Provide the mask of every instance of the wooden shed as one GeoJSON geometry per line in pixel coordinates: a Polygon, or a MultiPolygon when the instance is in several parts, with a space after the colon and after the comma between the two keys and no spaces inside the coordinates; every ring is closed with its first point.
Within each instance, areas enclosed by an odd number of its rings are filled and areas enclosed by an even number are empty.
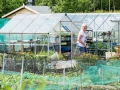
{"type": "Polygon", "coordinates": [[[27,6],[23,4],[22,6],[6,14],[1,17],[4,18],[12,18],[14,15],[19,14],[41,14],[39,13],[44,14],[48,14],[52,12],[50,8],[47,6],[27,6]]]}

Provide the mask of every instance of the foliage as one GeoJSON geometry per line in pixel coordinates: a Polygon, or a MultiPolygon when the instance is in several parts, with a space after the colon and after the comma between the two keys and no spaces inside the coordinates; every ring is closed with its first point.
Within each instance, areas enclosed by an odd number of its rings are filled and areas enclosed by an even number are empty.
{"type": "Polygon", "coordinates": [[[3,3],[2,0],[0,0],[0,15],[2,12],[3,6],[2,8],[3,3]]]}
{"type": "Polygon", "coordinates": [[[1,16],[12,11],[17,8],[21,6],[22,6],[22,4],[26,1],[22,0],[0,0],[0,16],[1,16]]]}
{"type": "Polygon", "coordinates": [[[58,12],[67,13],[71,13],[86,12],[108,12],[109,10],[109,1],[110,1],[110,12],[113,12],[120,9],[119,4],[119,0],[106,0],[102,1],[104,0],[35,0],[35,5],[46,5],[50,7],[53,12],[58,12]]]}
{"type": "Polygon", "coordinates": [[[58,53],[56,52],[54,53],[48,57],[48,60],[65,60],[65,59],[62,53],[58,53]]]}
{"type": "Polygon", "coordinates": [[[101,55],[99,56],[104,55],[105,55],[105,53],[107,50],[107,43],[102,42],[98,41],[95,41],[97,42],[93,42],[92,44],[89,44],[89,48],[96,50],[98,50],[98,55],[101,55]],[[103,50],[102,51],[102,49],[103,49],[103,50]],[[106,50],[106,51],[105,52],[105,50],[106,50]]]}
{"type": "Polygon", "coordinates": [[[64,56],[62,55],[64,54],[59,53],[58,56],[59,56],[59,60],[65,60],[64,56]]]}
{"type": "MultiPolygon", "coordinates": [[[[119,0],[106,0],[102,1],[104,0],[33,0],[33,4],[39,6],[49,6],[52,11],[56,13],[77,13],[81,12],[85,13],[88,12],[86,13],[91,12],[101,12],[99,13],[105,12],[119,12],[120,9],[119,4],[120,6],[119,0]],[[110,1],[110,7],[109,6],[109,1],[110,1]],[[108,10],[110,9],[110,11],[108,10]]],[[[12,11],[13,10],[23,5],[24,4],[22,3],[27,4],[27,0],[0,0],[0,16],[1,16],[12,11]]]]}
{"type": "Polygon", "coordinates": [[[91,44],[89,44],[89,48],[94,48],[103,49],[107,49],[107,45],[105,43],[98,41],[99,42],[94,42],[91,44]]]}
{"type": "MultiPolygon", "coordinates": [[[[41,60],[43,58],[47,58],[48,54],[49,53],[44,51],[42,52],[41,52],[35,55],[34,53],[30,52],[12,52],[11,54],[7,54],[6,53],[5,58],[13,58],[19,60],[23,59],[21,58],[24,57],[24,60],[41,60]]],[[[55,51],[53,51],[48,52],[50,53],[51,56],[54,52],[55,51]]],[[[2,56],[4,55],[2,54],[1,54],[2,56]]]]}
{"type": "Polygon", "coordinates": [[[109,58],[108,61],[119,60],[120,60],[120,57],[116,56],[113,56],[109,58]]]}
{"type": "Polygon", "coordinates": [[[0,53],[0,69],[2,67],[3,59],[3,54],[0,53]]]}
{"type": "Polygon", "coordinates": [[[58,13],[56,12],[60,12],[63,13],[61,12],[70,13],[82,12],[86,12],[85,11],[87,12],[90,11],[92,6],[93,6],[90,0],[54,0],[54,3],[53,0],[49,0],[48,5],[52,10],[52,11],[58,13]],[[89,8],[88,6],[89,4],[89,8]]]}
{"type": "MultiPolygon", "coordinates": [[[[55,52],[55,51],[50,50],[48,60],[51,59],[51,56],[56,53],[58,53],[55,55],[59,54],[57,55],[59,56],[55,56],[55,60],[59,60],[57,59],[61,60],[65,60],[64,56],[60,53],[55,52]]],[[[48,56],[48,52],[43,51],[39,53],[37,54],[39,55],[43,55],[48,56]]]]}
{"type": "Polygon", "coordinates": [[[34,3],[35,1],[35,5],[42,6],[46,6],[49,0],[35,0],[34,3]]]}
{"type": "MultiPolygon", "coordinates": [[[[106,62],[105,64],[101,64],[104,62],[100,62],[100,64],[97,63],[97,64],[88,68],[88,69],[83,72],[80,69],[80,67],[77,67],[77,69],[73,68],[67,69],[66,67],[65,74],[65,84],[63,85],[68,85],[70,84],[72,86],[76,85],[75,82],[80,82],[79,80],[81,77],[82,81],[83,89],[96,89],[105,90],[102,86],[101,88],[100,82],[103,85],[102,83],[104,83],[104,86],[109,85],[107,84],[111,85],[116,86],[118,80],[117,80],[119,76],[119,72],[117,70],[119,69],[120,61],[118,67],[112,67],[106,66],[106,62]],[[99,68],[103,68],[103,72],[100,71],[99,68]],[[94,81],[98,85],[93,85],[93,83],[94,81]],[[111,80],[113,80],[112,83],[111,82],[110,84],[111,80]],[[91,81],[92,81],[93,78],[93,81],[92,83],[91,81]],[[103,79],[104,81],[104,82],[102,81],[103,79]],[[91,85],[93,86],[88,86],[91,85]],[[86,84],[87,82],[87,86],[86,84]],[[103,75],[105,76],[102,76],[103,75]]],[[[23,79],[22,84],[22,89],[19,89],[20,81],[20,74],[15,75],[11,74],[0,74],[0,79],[1,85],[0,89],[3,90],[35,90],[47,90],[43,88],[45,87],[45,86],[48,81],[51,87],[52,87],[53,84],[53,87],[60,83],[60,85],[62,80],[63,82],[64,77],[63,73],[63,69],[61,74],[59,71],[59,73],[48,71],[44,74],[48,76],[43,77],[40,75],[36,77],[35,78],[36,74],[32,74],[28,73],[25,72],[22,79],[23,79]],[[34,89],[32,88],[33,86],[34,88],[34,89]],[[44,79],[45,78],[47,79],[44,79]]],[[[89,59],[93,60],[94,58],[95,60],[97,56],[92,55],[88,53],[84,53],[81,57],[77,58],[78,62],[81,62],[88,63],[88,59],[89,59]],[[83,58],[82,60],[80,59],[83,58]]],[[[95,63],[98,61],[96,60],[97,61],[93,63],[95,63]]],[[[116,89],[115,89],[113,90],[118,90],[116,89]]],[[[111,65],[110,63],[109,65],[111,65]]],[[[52,90],[54,90],[53,88],[52,90]]],[[[61,88],[60,90],[62,90],[61,88]]],[[[65,90],[67,90],[66,88],[65,90]]],[[[71,88],[70,90],[72,90],[71,88]]],[[[110,90],[112,90],[111,88],[110,90]]],[[[118,62],[117,63],[118,65],[118,62]]]]}
{"type": "Polygon", "coordinates": [[[1,81],[0,86],[0,90],[34,90],[32,89],[37,90],[44,90],[45,85],[46,81],[45,79],[41,78],[36,78],[35,75],[31,74],[29,74],[25,73],[23,76],[22,82],[22,86],[20,89],[20,76],[19,75],[5,74],[1,74],[0,72],[0,83],[1,81]]]}
{"type": "Polygon", "coordinates": [[[95,13],[104,13],[104,11],[102,10],[96,10],[95,13]]]}
{"type": "Polygon", "coordinates": [[[98,60],[98,55],[93,54],[89,53],[82,53],[84,54],[79,55],[81,54],[76,55],[75,58],[77,60],[79,61],[77,62],[82,62],[87,64],[92,63],[90,64],[95,64],[98,60]]]}

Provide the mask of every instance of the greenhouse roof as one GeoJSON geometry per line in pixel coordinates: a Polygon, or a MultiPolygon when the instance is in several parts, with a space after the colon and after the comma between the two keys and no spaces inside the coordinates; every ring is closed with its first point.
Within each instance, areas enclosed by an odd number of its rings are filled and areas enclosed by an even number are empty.
{"type": "Polygon", "coordinates": [[[54,27],[59,25],[60,28],[60,24],[57,23],[61,23],[59,22],[63,20],[61,19],[64,19],[63,22],[65,21],[69,21],[70,22],[69,18],[64,15],[66,14],[61,13],[63,14],[33,14],[35,15],[31,14],[20,14],[16,15],[3,27],[0,31],[0,33],[9,34],[7,33],[18,34],[25,34],[40,33],[44,34],[49,33],[52,31],[58,31],[54,29],[58,27],[54,27]]]}
{"type": "Polygon", "coordinates": [[[94,31],[98,31],[96,30],[101,31],[108,31],[112,30],[113,27],[114,29],[115,22],[114,24],[110,21],[113,20],[120,20],[120,13],[81,13],[77,14],[71,13],[72,14],[68,14],[68,17],[76,24],[79,29],[82,23],[87,23],[87,25],[94,31]]]}
{"type": "Polygon", "coordinates": [[[36,33],[47,34],[52,32],[56,32],[62,29],[66,30],[68,32],[78,32],[80,27],[82,23],[87,23],[88,25],[88,29],[95,31],[98,30],[98,31],[103,30],[103,31],[106,30],[106,31],[111,30],[114,26],[111,22],[111,20],[120,20],[120,14],[118,13],[111,13],[113,14],[107,13],[67,13],[69,14],[61,13],[53,13],[51,14],[21,14],[15,15],[2,29],[1,27],[0,33],[7,34],[38,34],[36,33]]]}

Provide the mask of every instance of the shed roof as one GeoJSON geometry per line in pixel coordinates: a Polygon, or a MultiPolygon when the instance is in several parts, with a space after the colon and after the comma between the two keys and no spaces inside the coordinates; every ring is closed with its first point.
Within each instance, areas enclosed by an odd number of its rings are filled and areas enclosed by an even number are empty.
{"type": "Polygon", "coordinates": [[[50,8],[47,6],[25,6],[27,7],[40,13],[44,14],[51,13],[52,12],[50,8]]]}
{"type": "Polygon", "coordinates": [[[47,6],[27,6],[23,4],[22,6],[6,14],[1,17],[4,18],[20,10],[25,8],[35,13],[36,14],[41,13],[46,14],[47,13],[48,14],[52,12],[50,8],[47,6]]]}

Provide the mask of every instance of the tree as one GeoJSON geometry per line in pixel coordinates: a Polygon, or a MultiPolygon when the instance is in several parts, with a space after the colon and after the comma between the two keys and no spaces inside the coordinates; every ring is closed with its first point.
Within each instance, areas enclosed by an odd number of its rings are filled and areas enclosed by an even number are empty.
{"type": "Polygon", "coordinates": [[[79,11],[84,13],[85,12],[89,12],[93,11],[94,4],[93,4],[91,0],[78,0],[78,3],[79,7],[78,5],[79,11]]]}
{"type": "Polygon", "coordinates": [[[48,2],[48,6],[53,10],[51,11],[58,13],[56,12],[61,12],[62,14],[62,12],[66,13],[70,13],[83,12],[88,12],[92,10],[93,8],[93,2],[92,4],[91,0],[49,0],[48,2]]]}
{"type": "MultiPolygon", "coordinates": [[[[39,6],[49,6],[52,11],[56,13],[73,13],[84,12],[82,13],[87,12],[92,12],[96,10],[100,10],[109,11],[109,1],[110,1],[110,10],[120,10],[120,6],[119,8],[120,5],[119,0],[38,0],[33,0],[34,5],[39,6]]],[[[9,12],[10,12],[15,9],[23,5],[24,4],[22,3],[27,4],[27,0],[0,0],[0,16],[1,16],[9,12]]]]}
{"type": "Polygon", "coordinates": [[[35,5],[40,6],[47,6],[49,0],[35,0],[34,3],[35,1],[35,5]]]}
{"type": "Polygon", "coordinates": [[[21,6],[22,6],[25,1],[23,0],[0,0],[0,16],[1,16],[9,12],[10,12],[15,9],[21,6]],[[1,8],[1,6],[2,6],[2,7],[1,8]]]}
{"type": "Polygon", "coordinates": [[[52,11],[58,13],[56,12],[61,13],[59,12],[63,13],[61,12],[66,13],[64,12],[68,13],[72,13],[85,12],[92,12],[98,10],[109,11],[109,7],[110,7],[110,11],[111,10],[118,10],[120,9],[119,5],[120,6],[119,0],[40,0],[35,0],[35,5],[46,5],[50,7],[52,11]],[[109,1],[110,1],[110,6],[109,6],[109,1]]]}
{"type": "Polygon", "coordinates": [[[2,12],[3,10],[3,2],[0,0],[0,16],[4,13],[2,12]]]}

